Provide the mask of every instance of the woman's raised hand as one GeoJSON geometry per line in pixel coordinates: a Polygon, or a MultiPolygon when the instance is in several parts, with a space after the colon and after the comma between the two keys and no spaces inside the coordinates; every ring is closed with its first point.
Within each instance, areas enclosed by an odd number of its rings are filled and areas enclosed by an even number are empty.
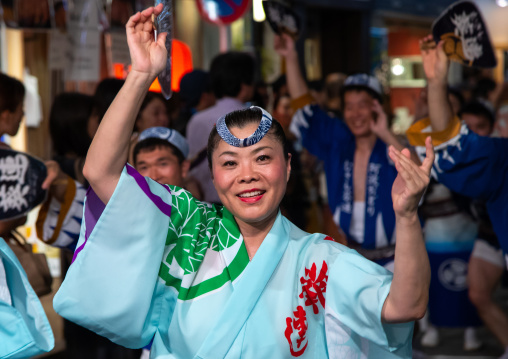
{"type": "Polygon", "coordinates": [[[154,78],[163,70],[166,65],[167,55],[165,44],[167,33],[159,33],[155,42],[152,18],[152,14],[158,16],[164,7],[161,3],[155,7],[148,8],[131,16],[126,25],[127,40],[130,53],[132,66],[131,71],[148,74],[149,76],[154,78]]]}
{"type": "Polygon", "coordinates": [[[410,152],[407,148],[399,151],[392,146],[389,149],[389,155],[396,167],[398,174],[394,182],[392,189],[392,198],[395,215],[399,218],[412,218],[416,217],[418,205],[425,190],[430,180],[431,169],[434,161],[434,151],[430,136],[426,140],[426,157],[420,167],[410,159],[410,152]]]}

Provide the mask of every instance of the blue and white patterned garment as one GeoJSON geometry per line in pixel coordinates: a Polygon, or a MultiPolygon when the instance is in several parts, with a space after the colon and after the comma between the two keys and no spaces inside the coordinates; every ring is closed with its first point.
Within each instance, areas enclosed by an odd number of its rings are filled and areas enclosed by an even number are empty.
{"type": "MultiPolygon", "coordinates": [[[[345,123],[341,119],[329,117],[318,105],[307,105],[296,112],[290,127],[291,131],[302,141],[302,145],[312,154],[324,162],[324,168],[327,180],[328,198],[329,205],[334,215],[334,221],[346,234],[349,240],[355,241],[350,232],[354,195],[353,181],[354,155],[356,147],[355,138],[345,123]]],[[[395,244],[395,217],[391,195],[391,189],[397,174],[396,168],[388,156],[387,147],[385,143],[378,138],[370,157],[367,172],[365,202],[364,240],[360,243],[362,248],[369,249],[381,248],[395,244]]]]}
{"type": "Polygon", "coordinates": [[[461,124],[458,118],[455,118],[443,132],[432,132],[429,119],[424,119],[411,126],[407,133],[410,143],[414,145],[419,156],[423,159],[425,155],[425,138],[431,135],[436,153],[432,174],[441,183],[454,192],[473,198],[477,198],[485,201],[488,213],[508,265],[508,188],[506,184],[508,180],[508,139],[486,137],[480,136],[469,130],[465,124],[461,124]]]}
{"type": "Polygon", "coordinates": [[[300,230],[280,214],[253,259],[249,261],[246,248],[233,216],[222,206],[211,206],[197,201],[187,192],[177,187],[161,185],[126,166],[109,203],[105,207],[91,189],[87,195],[80,238],[74,260],[61,287],[54,300],[54,307],[59,314],[126,347],[137,348],[145,346],[152,340],[151,358],[289,358],[297,356],[305,358],[411,358],[412,322],[403,324],[385,324],[381,322],[381,310],[390,289],[392,273],[321,234],[309,234],[300,230]]]}
{"type": "Polygon", "coordinates": [[[7,301],[5,297],[0,296],[0,358],[26,358],[50,351],[54,346],[54,338],[52,330],[40,301],[30,285],[26,274],[16,256],[4,240],[0,237],[0,269],[4,268],[5,282],[0,281],[0,293],[10,296],[7,301]],[[1,288],[7,284],[7,288],[1,288]]]}

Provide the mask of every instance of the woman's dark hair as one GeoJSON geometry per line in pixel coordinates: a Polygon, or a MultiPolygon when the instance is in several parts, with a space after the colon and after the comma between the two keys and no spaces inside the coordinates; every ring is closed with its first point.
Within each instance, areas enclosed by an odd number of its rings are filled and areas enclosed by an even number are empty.
{"type": "Polygon", "coordinates": [[[285,74],[281,74],[271,85],[272,89],[274,94],[279,95],[281,95],[279,93],[282,87],[286,86],[287,82],[287,79],[285,74]]]}
{"type": "MultiPolygon", "coordinates": [[[[226,126],[230,129],[235,127],[239,128],[243,128],[249,124],[254,123],[259,124],[262,117],[262,112],[256,108],[249,108],[247,109],[233,111],[226,115],[225,120],[226,126]]],[[[272,124],[267,134],[272,136],[282,145],[284,153],[285,159],[288,160],[288,143],[283,129],[279,122],[275,119],[273,119],[272,124]]],[[[221,139],[215,126],[214,126],[208,138],[207,153],[208,162],[210,170],[212,169],[212,155],[221,139]]]]}
{"type": "Polygon", "coordinates": [[[182,152],[177,148],[166,140],[165,139],[155,138],[150,137],[140,141],[135,145],[133,152],[133,156],[134,164],[137,165],[137,157],[140,152],[151,152],[158,148],[169,148],[177,158],[180,165],[182,164],[185,158],[182,152]]]}
{"type": "Polygon", "coordinates": [[[275,111],[281,99],[285,97],[290,98],[290,96],[286,94],[282,94],[284,95],[276,95],[274,98],[273,107],[273,111],[275,111]]]}
{"type": "Polygon", "coordinates": [[[25,94],[25,89],[23,84],[18,80],[2,73],[0,73],[0,114],[6,110],[10,112],[15,112],[18,107],[23,101],[25,94]]]}
{"type": "Polygon", "coordinates": [[[59,94],[55,99],[52,106],[49,119],[49,127],[51,136],[53,143],[53,149],[56,155],[64,156],[69,153],[82,157],[86,156],[91,140],[87,131],[87,125],[92,112],[93,102],[93,97],[79,93],[69,92],[59,94]]]}
{"type": "Polygon", "coordinates": [[[116,96],[125,82],[124,80],[113,78],[106,78],[101,81],[97,86],[93,98],[94,103],[93,110],[93,115],[97,116],[99,121],[100,122],[116,96]]]}
{"type": "MultiPolygon", "coordinates": [[[[139,118],[140,118],[141,114],[146,107],[155,99],[159,99],[163,102],[165,106],[167,112],[167,104],[162,95],[162,94],[154,92],[148,91],[142,103],[137,116],[136,123],[139,118]]],[[[135,130],[139,132],[139,131],[136,124],[135,125],[135,130]]],[[[168,118],[169,120],[169,116],[168,114],[168,118]]]]}
{"type": "Polygon", "coordinates": [[[463,95],[459,89],[458,88],[450,87],[449,85],[448,90],[448,95],[451,95],[455,97],[458,101],[460,105],[460,109],[462,109],[464,107],[465,103],[465,99],[463,95]]]}

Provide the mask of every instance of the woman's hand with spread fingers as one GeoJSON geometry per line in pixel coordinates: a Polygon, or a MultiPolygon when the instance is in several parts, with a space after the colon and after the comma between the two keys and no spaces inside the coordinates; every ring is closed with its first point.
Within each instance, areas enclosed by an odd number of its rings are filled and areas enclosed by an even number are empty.
{"type": "Polygon", "coordinates": [[[421,166],[417,165],[410,157],[410,152],[407,148],[400,151],[391,146],[389,150],[389,155],[396,167],[398,174],[394,182],[392,189],[392,198],[394,210],[396,215],[402,218],[410,218],[416,216],[418,205],[425,190],[430,180],[430,174],[434,158],[434,151],[430,136],[426,140],[426,157],[421,166]]]}

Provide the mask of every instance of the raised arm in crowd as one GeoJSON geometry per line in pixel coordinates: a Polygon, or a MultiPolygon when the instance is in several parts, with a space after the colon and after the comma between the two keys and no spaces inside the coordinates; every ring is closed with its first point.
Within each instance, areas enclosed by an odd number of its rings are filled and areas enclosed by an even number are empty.
{"type": "Polygon", "coordinates": [[[165,66],[167,53],[165,46],[166,33],[159,34],[156,42],[153,41],[153,31],[152,24],[143,20],[150,18],[152,14],[158,15],[162,10],[162,3],[154,8],[149,8],[131,17],[126,26],[127,36],[132,62],[132,68],[123,86],[105,115],[99,127],[90,147],[83,170],[84,175],[98,196],[104,203],[108,202],[117,184],[124,166],[128,159],[130,140],[136,117],[145,95],[154,79],[165,66]]]}

